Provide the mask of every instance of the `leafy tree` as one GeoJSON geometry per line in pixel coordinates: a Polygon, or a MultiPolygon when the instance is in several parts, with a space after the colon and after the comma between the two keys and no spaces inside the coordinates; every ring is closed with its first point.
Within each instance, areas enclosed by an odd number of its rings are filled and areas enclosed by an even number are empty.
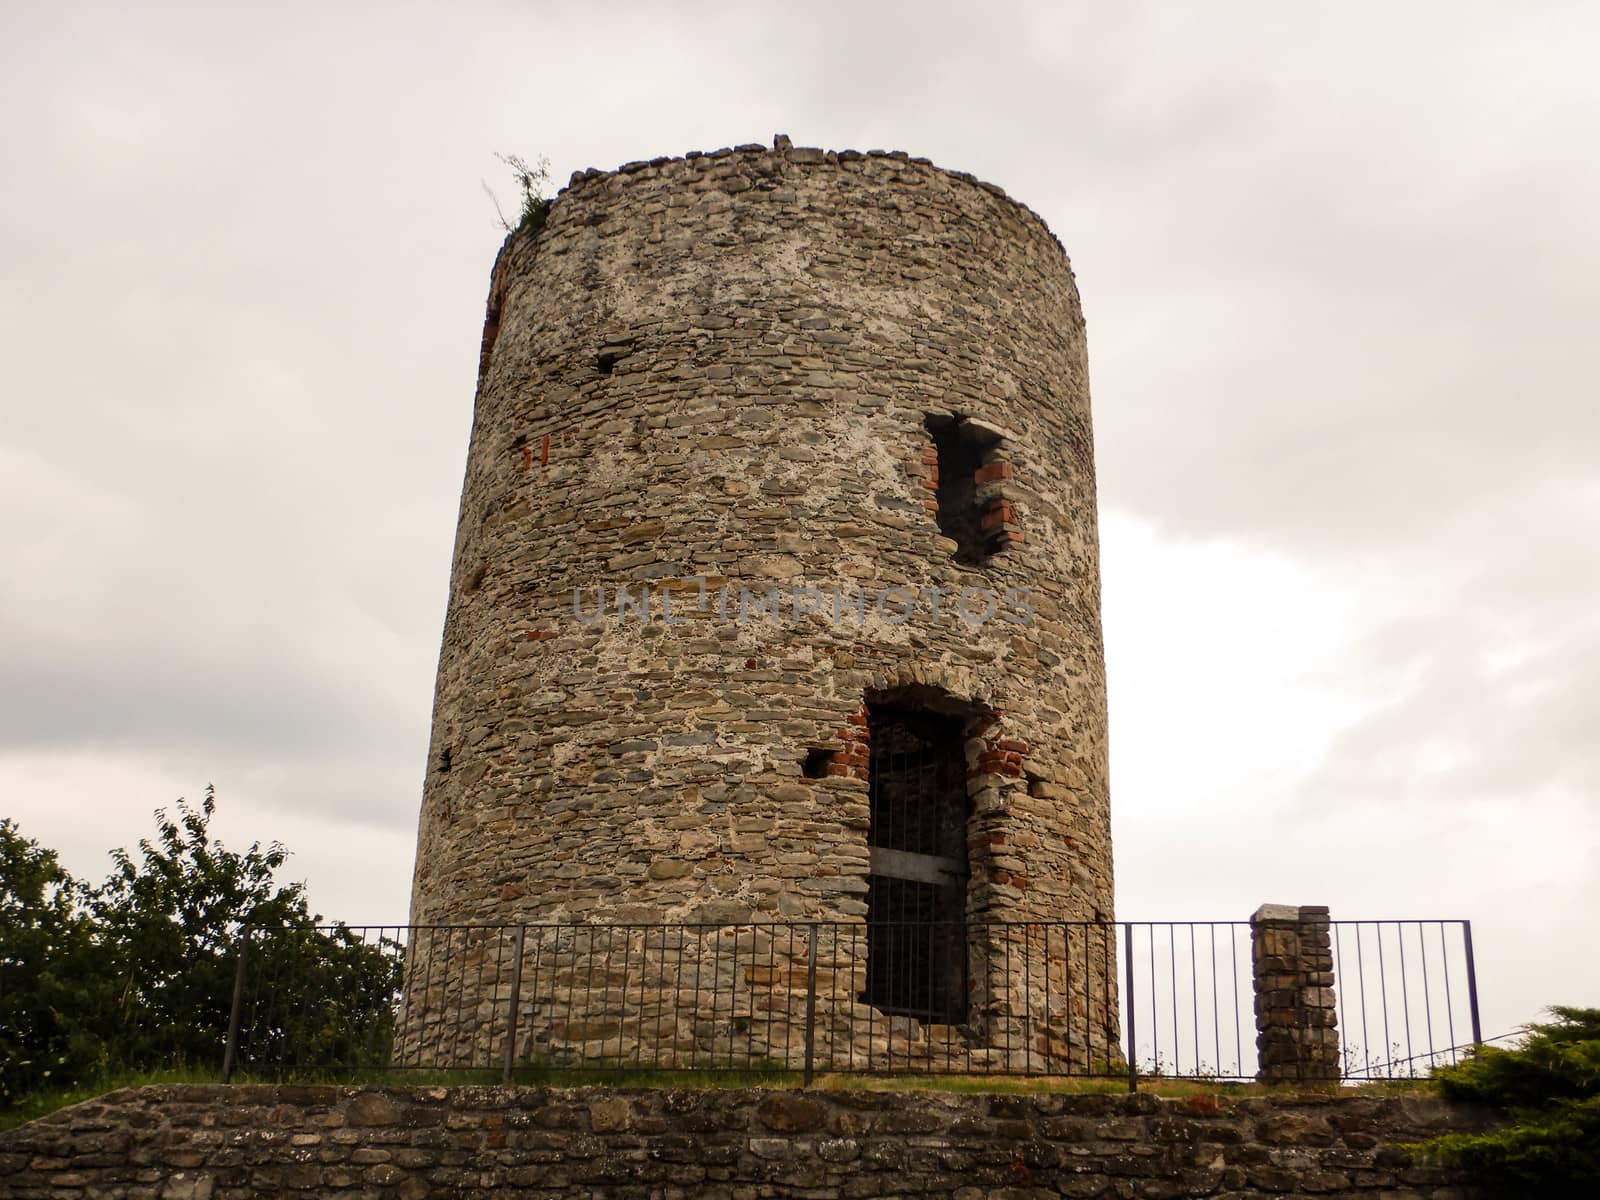
{"type": "Polygon", "coordinates": [[[211,787],[198,807],[179,801],[175,815],[158,809],[156,836],[139,841],[137,854],[114,850],[112,875],[95,890],[76,885],[60,867],[53,852],[23,839],[7,821],[0,828],[0,1104],[12,1103],[28,1090],[90,1080],[101,1071],[217,1069],[223,1057],[242,946],[246,963],[240,1063],[246,1069],[316,1072],[387,1064],[401,969],[397,942],[370,943],[342,924],[325,925],[309,907],[301,883],[279,884],[274,877],[289,856],[282,843],[253,843],[243,852],[228,850],[209,833],[217,801],[211,787]]]}
{"type": "Polygon", "coordinates": [[[1600,1181],[1600,1009],[1554,1006],[1552,1023],[1529,1025],[1522,1043],[1511,1049],[1482,1046],[1461,1063],[1435,1073],[1443,1094],[1449,1098],[1493,1105],[1507,1111],[1508,1123],[1491,1133],[1449,1135],[1426,1144],[1423,1150],[1433,1157],[1468,1168],[1497,1195],[1516,1198],[1596,1194],[1600,1181]]]}
{"type": "Polygon", "coordinates": [[[300,883],[277,885],[273,875],[289,858],[282,843],[253,844],[241,854],[214,842],[207,827],[215,811],[215,790],[209,787],[198,809],[180,800],[175,819],[164,810],[156,811],[157,838],[140,840],[138,859],[123,849],[112,851],[113,871],[107,882],[90,894],[88,905],[116,992],[104,1034],[126,1065],[205,1066],[220,1062],[231,1002],[235,952],[241,926],[307,924],[312,921],[300,883]]]}
{"type": "Polygon", "coordinates": [[[175,819],[157,811],[158,838],[139,842],[140,860],[119,849],[112,855],[117,869],[89,901],[103,944],[114,951],[119,989],[115,1030],[108,1036],[134,1064],[174,1067],[213,1066],[222,1060],[243,933],[248,930],[244,1024],[241,1029],[242,1065],[275,1070],[385,1065],[400,969],[396,943],[369,944],[341,924],[322,926],[323,917],[310,911],[301,883],[276,884],[275,873],[289,857],[282,843],[253,844],[243,853],[229,851],[211,838],[208,827],[215,810],[215,792],[209,788],[198,810],[181,802],[175,819]]]}
{"type": "Polygon", "coordinates": [[[96,1073],[104,1058],[103,1047],[92,1031],[91,1014],[105,996],[96,967],[90,922],[76,904],[78,888],[52,851],[25,837],[10,819],[0,819],[0,1105],[43,1086],[68,1086],[96,1073]]]}

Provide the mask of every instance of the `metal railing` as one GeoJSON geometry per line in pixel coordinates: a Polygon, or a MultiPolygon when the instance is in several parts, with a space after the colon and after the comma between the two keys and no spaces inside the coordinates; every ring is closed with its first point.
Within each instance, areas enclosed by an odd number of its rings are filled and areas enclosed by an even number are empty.
{"type": "MultiPolygon", "coordinates": [[[[353,1077],[371,1072],[469,1072],[513,1082],[580,1072],[790,1072],[807,1082],[821,1073],[1036,1075],[1102,1077],[1252,1080],[1259,1070],[1249,922],[969,922],[960,924],[769,922],[738,924],[387,926],[247,930],[240,938],[223,1077],[353,1077]]],[[[1343,1078],[1361,1080],[1421,1075],[1480,1040],[1469,922],[1435,921],[1332,922],[1337,1013],[1343,1078]]]]}
{"type": "Polygon", "coordinates": [[[1332,922],[1337,1004],[1344,1076],[1348,1079],[1371,1080],[1427,1074],[1433,1066],[1455,1063],[1464,1047],[1483,1043],[1470,921],[1393,920],[1332,922]]]}

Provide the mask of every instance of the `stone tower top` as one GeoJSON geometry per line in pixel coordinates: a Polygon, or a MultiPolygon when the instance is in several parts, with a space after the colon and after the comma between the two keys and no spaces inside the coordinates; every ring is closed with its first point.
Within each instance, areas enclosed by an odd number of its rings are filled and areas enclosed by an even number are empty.
{"type": "Polygon", "coordinates": [[[1008,203],[1037,223],[1041,231],[1065,253],[1065,249],[1041,217],[1028,206],[1012,197],[1000,186],[981,180],[969,172],[939,167],[926,157],[914,157],[905,151],[867,150],[828,150],[812,147],[794,147],[789,137],[781,133],[775,135],[771,149],[759,143],[746,143],[711,151],[691,151],[680,157],[668,156],[628,162],[612,170],[593,168],[574,171],[559,195],[575,191],[597,180],[614,179],[697,161],[719,162],[725,159],[750,159],[756,156],[780,155],[789,161],[799,163],[847,163],[871,158],[886,159],[931,171],[979,188],[1008,203]]]}

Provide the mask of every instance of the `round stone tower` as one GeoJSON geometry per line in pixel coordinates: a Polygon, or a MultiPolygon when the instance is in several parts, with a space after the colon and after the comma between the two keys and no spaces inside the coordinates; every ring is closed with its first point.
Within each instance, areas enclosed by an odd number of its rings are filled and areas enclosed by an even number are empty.
{"type": "MultiPolygon", "coordinates": [[[[1020,1019],[1040,1051],[1115,1055],[1115,981],[1095,923],[1112,920],[1112,878],[1094,477],[1083,317],[1067,256],[1040,218],[993,186],[906,155],[794,149],[780,137],[774,150],[753,146],[575,174],[540,226],[511,234],[494,265],[439,669],[411,909],[416,926],[821,923],[854,933],[837,956],[840,1005],[964,1030],[969,1046],[1020,1019]],[[1025,988],[1006,980],[994,947],[1014,942],[1018,967],[1042,923],[1055,923],[1025,988]]],[[[507,952],[498,947],[464,973],[465,951],[413,952],[401,1046],[429,1058],[422,1006],[438,1011],[505,1004],[507,952]]]]}

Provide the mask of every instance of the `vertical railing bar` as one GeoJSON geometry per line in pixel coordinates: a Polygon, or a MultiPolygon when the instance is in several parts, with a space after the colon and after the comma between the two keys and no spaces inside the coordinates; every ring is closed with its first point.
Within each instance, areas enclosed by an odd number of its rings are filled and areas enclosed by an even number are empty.
{"type": "MultiPolygon", "coordinates": [[[[572,962],[566,994],[567,1004],[567,1018],[566,1027],[569,1043],[571,1040],[571,1032],[578,1019],[578,999],[580,960],[584,953],[579,944],[584,931],[579,927],[574,927],[570,930],[572,939],[571,946],[571,958],[572,962]]],[[[584,1003],[587,1004],[589,970],[585,967],[584,974],[585,983],[583,987],[584,1003]]],[[[590,940],[588,952],[592,963],[592,940],[590,940]]],[[[580,1052],[575,1061],[581,1065],[583,1059],[580,1052]]]]}
{"type": "Polygon", "coordinates": [[[1015,1003],[1014,988],[1011,984],[1013,974],[1011,957],[1012,949],[1012,940],[1008,929],[1002,928],[1002,936],[1005,947],[1005,971],[1004,975],[1007,985],[1005,990],[1007,1019],[1005,1023],[1006,1033],[1006,1050],[1003,1071],[1007,1074],[1012,1073],[1014,1058],[1014,1049],[1012,1043],[1012,1037],[1015,1025],[1015,1003]]]}
{"type": "Polygon", "coordinates": [[[1471,1021],[1473,1046],[1481,1046],[1482,1041],[1476,971],[1470,920],[1462,921],[1470,1015],[1471,1021]]]}
{"type": "Polygon", "coordinates": [[[727,1064],[729,1069],[734,1069],[737,1060],[735,1040],[739,1018],[736,1014],[739,1000],[738,979],[738,947],[739,935],[736,929],[732,939],[730,969],[728,976],[729,983],[728,996],[728,1053],[727,1064]]]}
{"type": "Polygon", "coordinates": [[[803,1085],[808,1088],[812,1086],[814,1078],[817,956],[820,928],[818,923],[812,922],[808,928],[805,1024],[805,1051],[803,1085]]]}
{"type": "MultiPolygon", "coordinates": [[[[694,1058],[699,1059],[699,1039],[695,1029],[698,1023],[698,1016],[703,995],[701,980],[702,965],[705,953],[704,930],[695,928],[694,933],[696,938],[695,969],[695,984],[693,993],[690,998],[691,1008],[691,1037],[694,1058]]],[[[686,941],[690,934],[690,929],[686,924],[683,928],[686,941]]],[[[714,1063],[715,1046],[713,1040],[712,1049],[712,1057],[714,1063]]],[[[714,1029],[715,1013],[713,1004],[712,1022],[714,1029]]]]}
{"type": "Polygon", "coordinates": [[[827,1062],[832,1069],[839,1069],[834,1057],[837,1044],[837,1015],[842,1009],[845,1014],[845,1044],[847,1053],[844,1069],[853,1070],[855,1066],[854,1045],[855,1028],[854,981],[857,962],[865,963],[864,931],[859,927],[852,927],[849,932],[850,946],[848,960],[851,965],[849,978],[843,978],[837,964],[845,960],[840,950],[840,924],[835,922],[828,926],[832,941],[832,960],[836,967],[830,974],[830,1016],[835,1023],[830,1023],[827,1062]],[[845,989],[844,1005],[840,1004],[839,990],[842,985],[845,989]]]}
{"type": "Polygon", "coordinates": [[[430,927],[428,940],[425,972],[422,983],[422,1002],[419,1020],[419,1035],[416,1039],[416,1060],[414,1065],[419,1068],[427,1064],[424,1045],[433,1040],[425,1035],[432,1022],[433,981],[437,978],[434,971],[434,954],[438,932],[430,927]]]}
{"type": "Polygon", "coordinates": [[[1406,1065],[1410,1074],[1415,1074],[1415,1058],[1409,1012],[1409,991],[1404,944],[1404,922],[1396,922],[1397,942],[1400,970],[1403,1025],[1406,1041],[1406,1065]]]}
{"type": "Polygon", "coordinates": [[[1393,1078],[1393,1062],[1395,1043],[1393,1043],[1389,1014],[1385,960],[1383,950],[1383,922],[1375,922],[1377,928],[1376,932],[1378,951],[1380,994],[1382,999],[1385,1037],[1385,1058],[1380,1060],[1380,1065],[1387,1069],[1388,1077],[1393,1078]]]}
{"type": "Polygon", "coordinates": [[[1031,925],[1024,925],[1022,929],[1023,981],[1022,1001],[1023,1005],[1023,1038],[1024,1060],[1023,1073],[1027,1075],[1032,1073],[1031,1054],[1033,1040],[1032,1035],[1031,972],[1032,958],[1031,925]]]}
{"type": "Polygon", "coordinates": [[[1136,1046],[1136,1005],[1134,979],[1134,939],[1132,922],[1124,922],[1124,938],[1125,982],[1127,1020],[1127,1051],[1128,1089],[1130,1093],[1136,1092],[1138,1087],[1138,1070],[1136,1046]]]}
{"type": "MultiPolygon", "coordinates": [[[[1040,922],[1045,938],[1045,1050],[1043,1050],[1043,1071],[1046,1075],[1050,1074],[1051,1054],[1050,1029],[1050,930],[1051,922],[1040,922]]],[[[1067,1062],[1072,1062],[1072,1019],[1069,1015],[1067,1019],[1066,1029],[1062,1029],[1062,1037],[1066,1038],[1067,1048],[1067,1062]]],[[[1066,950],[1062,950],[1061,975],[1062,986],[1067,986],[1066,950]]],[[[1066,926],[1062,926],[1062,933],[1066,933],[1066,926]]],[[[1067,1010],[1073,1007],[1068,1003],[1067,1010]]]]}
{"type": "MultiPolygon", "coordinates": [[[[464,1010],[467,987],[466,972],[462,971],[462,984],[458,992],[453,1014],[454,1026],[452,1033],[452,1045],[457,1047],[456,1054],[459,1055],[459,1048],[465,1017],[464,1010]]],[[[470,947],[471,929],[460,931],[464,947],[470,947]]],[[[470,1049],[465,1063],[452,1061],[452,1065],[472,1065],[470,1049]]],[[[463,966],[470,949],[464,949],[462,954],[463,966]]]]}
{"type": "Polygon", "coordinates": [[[1357,963],[1361,1005],[1363,1077],[1371,1079],[1370,1039],[1367,1017],[1367,994],[1365,989],[1364,966],[1365,960],[1361,937],[1362,922],[1355,922],[1355,928],[1357,947],[1357,963]]]}
{"type": "MultiPolygon", "coordinates": [[[[500,927],[494,931],[495,935],[495,986],[490,993],[491,997],[498,992],[501,981],[504,977],[503,965],[505,932],[505,927],[500,927]]],[[[495,1065],[493,1058],[493,1040],[492,1035],[485,1043],[486,1061],[484,1065],[486,1069],[492,1069],[495,1065]]],[[[491,1002],[491,1012],[495,1011],[491,1002]]]]}
{"type": "Polygon", "coordinates": [[[252,929],[247,925],[240,928],[237,939],[236,964],[221,1075],[221,1084],[230,1084],[236,1063],[244,992],[246,980],[248,949],[252,929]]]}
{"type": "MultiPolygon", "coordinates": [[[[763,1044],[769,1059],[773,1048],[772,1028],[773,1022],[773,990],[777,980],[776,954],[777,929],[775,924],[769,923],[765,927],[767,931],[768,959],[766,977],[767,992],[764,1006],[766,1011],[765,1030],[763,1037],[763,1044]]],[[[755,983],[753,978],[752,983],[752,1007],[755,1001],[755,983]]],[[[754,1065],[753,1043],[748,1061],[754,1065]]]]}
{"type": "Polygon", "coordinates": [[[1458,1061],[1456,1036],[1454,1032],[1453,1013],[1453,998],[1450,977],[1450,956],[1445,934],[1445,921],[1441,920],[1437,924],[1440,942],[1442,966],[1444,980],[1447,1026],[1452,1064],[1458,1061]]]}
{"type": "Polygon", "coordinates": [[[1169,947],[1169,972],[1170,998],[1173,1023],[1173,1075],[1181,1074],[1181,1044],[1179,1030],[1179,1016],[1178,989],[1176,975],[1176,924],[1171,922],[1165,923],[1169,947]]]}
{"type": "MultiPolygon", "coordinates": [[[[454,1007],[454,1029],[453,1042],[456,1058],[460,1057],[460,1045],[466,1024],[465,1005],[465,998],[471,985],[466,960],[470,952],[472,930],[468,929],[460,931],[464,946],[469,948],[462,953],[462,979],[454,1007]]],[[[455,1061],[452,1065],[469,1067],[473,1065],[469,1046],[466,1061],[455,1061]]]]}
{"type": "Polygon", "coordinates": [[[1342,944],[1343,922],[1330,922],[1333,945],[1335,987],[1339,1029],[1341,1040],[1341,1058],[1344,1062],[1345,1074],[1349,1074],[1351,1063],[1348,1042],[1349,1027],[1346,1016],[1344,978],[1342,960],[1342,944]]]}
{"type": "MultiPolygon", "coordinates": [[[[1074,923],[1068,929],[1065,950],[1066,985],[1062,991],[1068,1029],[1066,1053],[1070,1076],[1079,1070],[1071,1043],[1073,1020],[1073,981],[1075,968],[1082,981],[1082,992],[1084,1004],[1084,1022],[1079,1033],[1083,1047],[1082,1073],[1086,1076],[1092,1075],[1092,1043],[1094,1039],[1095,1024],[1093,983],[1097,979],[1104,980],[1105,968],[1096,974],[1093,964],[1093,950],[1090,943],[1091,931],[1097,925],[1088,921],[1074,923]],[[1081,957],[1074,960],[1070,939],[1074,929],[1081,933],[1084,948],[1081,957]]],[[[1102,1016],[1101,1033],[1103,1039],[1106,1027],[1102,1016]]]]}
{"type": "Polygon", "coordinates": [[[786,1070],[791,1070],[793,1065],[792,1048],[793,1019],[792,1006],[793,991],[792,987],[794,958],[794,925],[790,923],[786,925],[787,937],[784,957],[786,962],[783,992],[785,1002],[784,1023],[784,1047],[783,1062],[786,1070]]]}
{"type": "Polygon", "coordinates": [[[1162,1075],[1162,1008],[1155,1000],[1155,922],[1146,922],[1146,933],[1150,940],[1150,1052],[1155,1054],[1155,1074],[1162,1075]]]}
{"type": "Polygon", "coordinates": [[[1214,1032],[1214,1069],[1217,1075],[1222,1075],[1223,1067],[1220,1046],[1220,1013],[1218,997],[1215,944],[1217,928],[1216,922],[1211,922],[1208,927],[1213,1020],[1214,1032]]]}
{"type": "MultiPolygon", "coordinates": [[[[628,986],[630,975],[631,947],[631,926],[623,925],[619,929],[614,927],[608,935],[608,949],[613,946],[615,938],[620,931],[623,941],[621,997],[619,1018],[617,1065],[621,1067],[625,1054],[625,1033],[628,1015],[628,986]]],[[[605,994],[609,995],[610,979],[609,961],[613,954],[607,952],[608,968],[604,978],[605,994]]]]}
{"type": "Polygon", "coordinates": [[[450,1064],[449,1056],[444,1053],[446,1047],[453,1045],[455,1016],[450,998],[450,983],[458,975],[454,946],[457,930],[453,927],[446,927],[442,930],[444,937],[442,949],[438,949],[436,932],[436,948],[440,960],[439,987],[436,994],[438,1006],[437,1023],[439,1038],[435,1044],[434,1061],[431,1065],[440,1068],[447,1068],[450,1064]]]}
{"type": "Polygon", "coordinates": [[[1197,965],[1195,938],[1195,922],[1187,923],[1190,945],[1190,985],[1192,1008],[1192,1023],[1194,1039],[1195,1073],[1199,1074],[1199,1045],[1197,965]]]}
{"type": "Polygon", "coordinates": [[[1237,1074],[1243,1078],[1245,1061],[1243,1054],[1241,1011],[1239,992],[1238,940],[1239,928],[1238,923],[1229,923],[1232,970],[1233,1005],[1235,1020],[1235,1045],[1237,1074]]]}
{"type": "Polygon", "coordinates": [[[429,980],[427,1010],[427,1022],[438,1031],[437,1037],[423,1038],[427,1045],[432,1046],[432,1056],[419,1049],[419,1066],[445,1067],[442,1051],[450,1032],[450,980],[454,970],[440,971],[440,964],[450,969],[450,944],[454,934],[447,925],[443,930],[434,925],[434,934],[427,944],[427,976],[429,980]],[[446,934],[442,950],[437,938],[440,933],[446,934]],[[437,987],[431,986],[435,979],[439,982],[437,987]]]}
{"type": "Polygon", "coordinates": [[[502,1069],[502,1083],[507,1084],[511,1083],[515,1061],[516,1039],[524,949],[525,928],[520,925],[516,928],[512,959],[512,975],[506,1033],[506,1039],[502,1069]]]}
{"type": "MultiPolygon", "coordinates": [[[[533,997],[530,1007],[537,1012],[541,1004],[540,981],[540,971],[544,939],[536,936],[534,944],[534,953],[531,986],[533,997]]],[[[553,1010],[553,1003],[547,1010],[553,1010]]]]}
{"type": "MultiPolygon", "coordinates": [[[[678,1061],[679,1047],[683,1040],[683,1006],[684,952],[688,937],[688,930],[680,923],[673,926],[676,945],[676,960],[673,981],[672,1025],[671,1029],[673,1066],[683,1066],[678,1061]]],[[[693,1038],[693,1017],[691,1013],[689,1029],[690,1033],[689,1042],[692,1062],[693,1038]]]]}
{"type": "MultiPolygon", "coordinates": [[[[876,962],[881,959],[887,968],[892,963],[892,953],[882,912],[877,912],[878,923],[865,925],[863,955],[862,960],[865,972],[866,995],[875,995],[873,969],[876,962]]],[[[877,1040],[873,1035],[877,1022],[876,1009],[871,1007],[865,1016],[868,1028],[867,1047],[867,1070],[870,1074],[875,1068],[877,1040]]],[[[886,896],[892,892],[892,880],[879,886],[881,895],[886,896]]],[[[869,911],[869,923],[874,914],[869,911]]]]}
{"type": "MultiPolygon", "coordinates": [[[[721,962],[723,955],[723,940],[718,929],[713,940],[714,948],[712,962],[712,1010],[713,1014],[712,1033],[712,1069],[719,1070],[718,1046],[720,1041],[718,1034],[718,1016],[722,977],[721,962]]],[[[732,1008],[730,1004],[729,1015],[729,1046],[731,1054],[731,1020],[732,1008]]]]}
{"type": "Polygon", "coordinates": [[[1432,1020],[1432,996],[1429,979],[1424,924],[1419,921],[1416,926],[1418,932],[1423,988],[1423,1002],[1428,1043],[1428,1068],[1433,1066],[1435,1054],[1435,1041],[1432,1020]]]}
{"type": "MultiPolygon", "coordinates": [[[[722,990],[722,938],[717,937],[717,954],[712,962],[712,972],[709,977],[712,990],[712,1014],[717,1010],[717,998],[722,990]]],[[[733,997],[728,999],[728,1055],[725,1066],[733,1066],[733,997]]],[[[733,946],[727,948],[733,957],[728,968],[728,978],[732,979],[739,970],[739,934],[733,934],[733,946]]],[[[712,1023],[712,1062],[717,1061],[715,1025],[712,1023]]],[[[722,930],[717,930],[717,934],[722,934],[722,930]]]]}
{"type": "MultiPolygon", "coordinates": [[[[1116,951],[1116,927],[1114,921],[1102,925],[1102,940],[1105,959],[1105,969],[1101,972],[1103,981],[1102,1014],[1106,1024],[1105,1032],[1109,1032],[1111,1011],[1110,991],[1115,977],[1116,951]]],[[[1111,1062],[1110,1055],[1115,1048],[1107,1039],[1106,1053],[1108,1070],[1111,1062]]],[[[1091,1059],[1089,1072],[1093,1073],[1093,1065],[1091,1059]]]]}
{"type": "Polygon", "coordinates": [[[502,978],[501,963],[501,935],[503,931],[499,929],[486,929],[482,931],[483,953],[479,961],[474,998],[473,1011],[469,1012],[464,1002],[462,1012],[470,1021],[471,1057],[467,1066],[492,1070],[495,1066],[493,1039],[495,1021],[492,1015],[489,1021],[489,1036],[480,1044],[485,1056],[482,1061],[477,1058],[482,1027],[486,1023],[481,1020],[486,997],[491,1015],[495,1010],[494,998],[502,978]],[[491,969],[489,943],[493,936],[493,987],[485,989],[485,972],[491,969]]]}
{"type": "Polygon", "coordinates": [[[639,1008],[637,1013],[638,1033],[635,1043],[635,1069],[640,1068],[643,1064],[645,1005],[645,995],[650,994],[655,996],[655,1036],[652,1040],[652,1069],[659,1069],[659,1027],[663,992],[659,985],[659,971],[655,987],[651,986],[649,948],[648,943],[652,928],[660,932],[660,926],[641,925],[640,987],[641,991],[639,1008]]]}
{"type": "MultiPolygon", "coordinates": [[[[607,952],[599,947],[599,936],[604,926],[585,923],[571,927],[574,937],[572,953],[573,967],[572,973],[573,985],[568,991],[570,1019],[568,1030],[570,1036],[573,1023],[586,1035],[591,1031],[587,1027],[598,1013],[595,997],[597,955],[603,968],[607,952]],[[579,977],[581,965],[581,984],[579,977]]],[[[605,1070],[603,1050],[605,1037],[601,1031],[598,1037],[582,1037],[578,1044],[584,1047],[570,1069],[588,1068],[605,1070]],[[588,1047],[597,1043],[603,1052],[597,1056],[588,1047]]]]}

